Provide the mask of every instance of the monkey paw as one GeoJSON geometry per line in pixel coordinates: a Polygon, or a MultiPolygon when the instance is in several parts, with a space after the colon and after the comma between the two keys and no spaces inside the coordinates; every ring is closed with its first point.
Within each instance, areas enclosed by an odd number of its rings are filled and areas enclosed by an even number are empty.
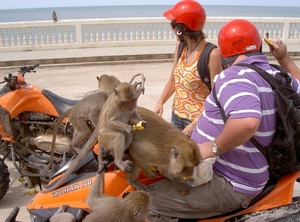
{"type": "Polygon", "coordinates": [[[189,193],[190,185],[189,187],[188,181],[180,180],[173,180],[175,188],[183,194],[185,195],[189,193]]]}
{"type": "Polygon", "coordinates": [[[133,172],[134,168],[134,166],[133,162],[129,160],[127,160],[123,161],[120,165],[121,165],[120,169],[126,173],[130,173],[133,172]]]}

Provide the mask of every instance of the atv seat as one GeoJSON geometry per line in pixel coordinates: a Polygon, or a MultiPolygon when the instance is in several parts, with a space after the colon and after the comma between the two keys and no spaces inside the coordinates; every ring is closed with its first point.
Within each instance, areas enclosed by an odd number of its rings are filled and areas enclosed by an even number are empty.
{"type": "Polygon", "coordinates": [[[44,89],[42,92],[51,102],[57,111],[60,115],[65,111],[70,108],[77,104],[80,100],[73,100],[62,97],[48,90],[44,89]]]}
{"type": "MultiPolygon", "coordinates": [[[[258,202],[258,201],[262,199],[274,189],[278,183],[278,180],[271,178],[267,183],[264,188],[262,192],[251,201],[248,207],[252,206],[253,205],[258,202]]],[[[244,208],[240,208],[240,209],[230,212],[220,215],[208,218],[205,219],[207,219],[218,218],[233,215],[237,213],[242,211],[243,209],[244,208]]],[[[199,219],[179,219],[179,222],[195,222],[199,221],[199,219]]]]}

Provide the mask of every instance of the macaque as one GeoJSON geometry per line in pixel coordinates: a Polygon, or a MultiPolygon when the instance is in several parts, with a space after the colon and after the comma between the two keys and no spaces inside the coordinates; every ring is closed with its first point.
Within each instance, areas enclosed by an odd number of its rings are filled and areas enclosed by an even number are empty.
{"type": "Polygon", "coordinates": [[[111,152],[114,157],[114,162],[117,167],[121,170],[127,173],[133,171],[133,165],[131,161],[122,159],[125,151],[131,143],[133,136],[132,134],[133,130],[133,126],[139,123],[142,119],[136,111],[138,95],[137,91],[136,86],[126,82],[123,82],[117,86],[109,96],[109,97],[103,106],[99,119],[98,128],[99,157],[100,169],[101,167],[101,159],[103,150],[111,152]]]}
{"type": "Polygon", "coordinates": [[[99,76],[101,77],[96,76],[98,84],[98,89],[96,90],[91,91],[87,92],[84,96],[84,98],[89,95],[93,94],[100,91],[107,91],[112,92],[113,88],[117,87],[121,82],[119,79],[112,75],[103,74],[103,75],[99,76]]]}
{"type": "Polygon", "coordinates": [[[134,165],[134,171],[131,173],[127,173],[127,180],[130,185],[139,190],[148,190],[144,185],[137,181],[140,169],[142,169],[144,173],[147,177],[154,177],[160,174],[173,181],[175,188],[184,193],[188,193],[189,189],[188,183],[182,178],[188,178],[192,176],[194,167],[196,167],[200,162],[200,156],[198,146],[195,142],[184,135],[181,131],[158,115],[151,111],[142,107],[138,107],[137,110],[140,115],[147,123],[147,128],[140,131],[134,131],[132,143],[128,148],[129,155],[134,165]]]}
{"type": "Polygon", "coordinates": [[[96,77],[98,81],[98,87],[100,91],[112,91],[112,89],[118,86],[121,82],[119,79],[112,75],[111,75],[104,74],[99,77],[98,76],[96,77]]]}
{"type": "Polygon", "coordinates": [[[150,203],[150,199],[147,193],[140,191],[133,191],[128,193],[121,198],[106,195],[102,193],[103,191],[102,187],[104,186],[104,172],[100,173],[97,173],[96,177],[89,193],[87,201],[88,205],[92,208],[92,212],[88,215],[86,217],[82,222],[95,222],[93,221],[102,222],[112,221],[127,222],[139,222],[143,220],[148,209],[150,203]]]}
{"type": "Polygon", "coordinates": [[[81,100],[73,107],[69,109],[62,114],[58,120],[53,132],[53,135],[51,151],[51,158],[48,165],[45,169],[51,169],[53,162],[55,143],[57,132],[59,128],[60,124],[63,119],[68,117],[70,123],[72,124],[74,131],[72,139],[70,146],[71,151],[76,155],[78,154],[75,148],[79,148],[79,146],[88,140],[92,133],[90,127],[96,128],[99,118],[100,113],[103,105],[107,99],[109,95],[109,91],[100,91],[102,92],[97,92],[86,97],[81,100]]]}

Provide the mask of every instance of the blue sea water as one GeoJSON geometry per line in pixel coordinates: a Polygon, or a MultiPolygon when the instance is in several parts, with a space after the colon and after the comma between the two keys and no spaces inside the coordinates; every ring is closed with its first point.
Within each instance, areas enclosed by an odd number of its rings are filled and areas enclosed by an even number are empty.
{"type": "MultiPolygon", "coordinates": [[[[167,5],[147,5],[149,6],[142,5],[138,6],[103,6],[81,7],[70,7],[48,8],[15,9],[4,10],[0,10],[0,22],[36,21],[43,20],[52,20],[52,12],[55,11],[59,20],[76,19],[108,18],[118,18],[141,17],[163,17],[162,13],[173,6],[167,5]]],[[[204,5],[205,10],[208,17],[287,17],[300,18],[300,7],[285,7],[263,6],[230,6],[204,5]]]]}

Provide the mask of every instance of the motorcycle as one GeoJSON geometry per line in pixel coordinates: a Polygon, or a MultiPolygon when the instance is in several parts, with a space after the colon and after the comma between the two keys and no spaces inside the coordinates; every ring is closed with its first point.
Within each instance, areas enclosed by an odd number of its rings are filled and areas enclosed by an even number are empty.
{"type": "MultiPolygon", "coordinates": [[[[39,193],[28,203],[27,207],[32,222],[48,222],[52,216],[61,206],[66,205],[66,212],[71,213],[76,219],[76,221],[81,221],[85,216],[91,212],[91,209],[86,202],[90,188],[93,183],[98,167],[97,156],[98,150],[96,146],[94,150],[89,153],[68,179],[60,188],[48,193],[39,193]]],[[[278,181],[271,179],[266,185],[262,193],[255,198],[251,203],[249,207],[245,209],[241,209],[215,217],[198,220],[192,219],[180,219],[181,222],[188,221],[203,221],[207,222],[240,221],[293,221],[300,217],[300,197],[293,197],[294,184],[298,179],[300,175],[300,171],[287,175],[278,181]]],[[[119,170],[115,170],[112,164],[105,174],[105,194],[113,196],[122,197],[124,193],[135,190],[126,182],[126,174],[119,170]]],[[[46,188],[53,186],[59,179],[67,169],[72,162],[72,160],[55,174],[50,182],[46,188]]],[[[161,176],[154,178],[148,178],[140,171],[139,180],[143,184],[148,185],[163,178],[161,176]]]]}
{"type": "Polygon", "coordinates": [[[73,133],[72,126],[65,121],[61,124],[56,141],[55,148],[54,164],[52,168],[48,170],[44,170],[48,163],[50,158],[52,139],[52,133],[57,120],[62,113],[69,108],[75,105],[80,100],[73,100],[61,97],[46,89],[41,89],[37,86],[25,82],[25,74],[35,72],[35,68],[40,64],[29,66],[22,66],[16,75],[9,73],[0,84],[5,83],[0,92],[0,146],[0,173],[0,198],[1,200],[9,189],[10,175],[5,160],[10,159],[21,176],[20,180],[25,178],[36,178],[41,188],[41,181],[48,183],[56,171],[62,167],[73,157],[73,153],[69,152],[69,146],[73,133]]]}

